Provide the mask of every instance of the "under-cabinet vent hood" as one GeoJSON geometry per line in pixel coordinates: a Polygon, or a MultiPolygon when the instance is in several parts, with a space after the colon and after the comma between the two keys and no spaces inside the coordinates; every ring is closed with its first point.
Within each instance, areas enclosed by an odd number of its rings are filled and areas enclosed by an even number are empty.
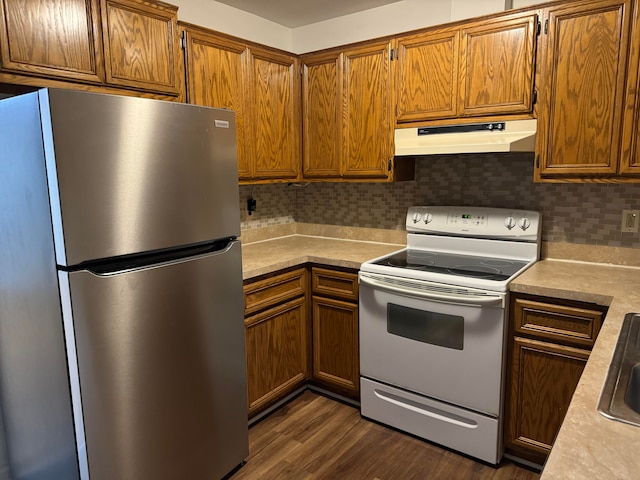
{"type": "Polygon", "coordinates": [[[395,129],[395,156],[413,156],[442,154],[505,152],[533,152],[535,147],[536,120],[518,120],[460,125],[436,126],[395,129]]]}

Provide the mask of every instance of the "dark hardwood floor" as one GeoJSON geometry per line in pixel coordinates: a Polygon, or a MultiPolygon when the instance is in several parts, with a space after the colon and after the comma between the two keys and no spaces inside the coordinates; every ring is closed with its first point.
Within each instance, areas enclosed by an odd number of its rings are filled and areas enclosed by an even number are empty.
{"type": "Polygon", "coordinates": [[[299,396],[249,429],[250,455],[246,464],[229,480],[319,480],[410,480],[437,479],[538,480],[539,473],[517,466],[506,459],[496,468],[361,418],[358,409],[307,390],[299,396]]]}

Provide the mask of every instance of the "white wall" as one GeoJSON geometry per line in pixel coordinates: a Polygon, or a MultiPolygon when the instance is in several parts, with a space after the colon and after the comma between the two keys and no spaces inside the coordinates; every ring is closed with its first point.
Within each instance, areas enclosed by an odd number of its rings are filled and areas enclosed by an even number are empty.
{"type": "Polygon", "coordinates": [[[168,0],[179,8],[178,15],[179,20],[191,23],[249,40],[295,53],[304,53],[383,36],[396,34],[426,27],[503,11],[509,7],[518,8],[543,2],[548,0],[441,0],[436,1],[414,0],[401,0],[392,4],[337,18],[293,29],[288,28],[260,17],[212,0],[168,0]]]}
{"type": "Polygon", "coordinates": [[[304,53],[383,36],[390,35],[467,18],[498,12],[505,10],[505,0],[448,0],[427,2],[423,0],[403,0],[392,4],[294,29],[293,34],[294,53],[304,53]]]}
{"type": "Polygon", "coordinates": [[[293,52],[292,33],[291,29],[257,16],[212,0],[168,0],[168,2],[179,7],[178,14],[178,20],[190,23],[259,43],[293,52]]]}

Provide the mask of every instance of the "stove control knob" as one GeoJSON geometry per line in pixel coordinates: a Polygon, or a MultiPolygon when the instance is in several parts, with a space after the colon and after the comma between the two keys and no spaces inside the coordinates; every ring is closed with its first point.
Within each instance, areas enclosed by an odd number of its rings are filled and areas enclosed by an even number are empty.
{"type": "Polygon", "coordinates": [[[413,217],[413,223],[415,224],[420,221],[422,217],[420,213],[421,212],[414,212],[413,217]]]}
{"type": "Polygon", "coordinates": [[[510,216],[505,219],[504,224],[507,229],[510,230],[515,227],[516,223],[515,219],[511,216],[510,216]]]}
{"type": "Polygon", "coordinates": [[[519,221],[519,227],[524,231],[525,231],[529,228],[531,224],[529,219],[525,217],[519,221]]]}
{"type": "Polygon", "coordinates": [[[433,219],[433,214],[427,212],[424,217],[424,223],[426,224],[430,223],[433,219]]]}

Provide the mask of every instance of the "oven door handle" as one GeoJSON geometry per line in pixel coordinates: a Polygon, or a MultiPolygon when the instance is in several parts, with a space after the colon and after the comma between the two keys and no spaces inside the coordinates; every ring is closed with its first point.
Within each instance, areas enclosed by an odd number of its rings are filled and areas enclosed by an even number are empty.
{"type": "Polygon", "coordinates": [[[483,306],[502,304],[504,300],[503,295],[473,295],[445,294],[438,292],[429,290],[426,285],[408,280],[402,280],[402,285],[400,286],[389,283],[382,278],[361,272],[359,278],[362,283],[381,289],[408,296],[442,302],[483,306]]]}

